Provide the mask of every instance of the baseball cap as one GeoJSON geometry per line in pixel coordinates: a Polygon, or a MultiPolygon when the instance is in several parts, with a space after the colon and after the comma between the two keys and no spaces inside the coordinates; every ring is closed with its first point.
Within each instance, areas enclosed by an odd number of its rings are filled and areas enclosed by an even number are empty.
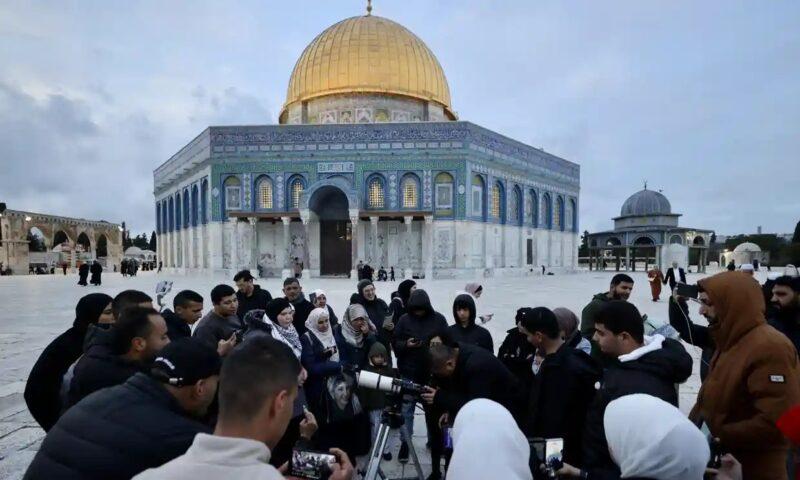
{"type": "Polygon", "coordinates": [[[183,386],[192,385],[198,381],[220,373],[221,363],[218,353],[214,349],[194,338],[185,338],[171,342],[161,350],[153,363],[151,370],[151,376],[164,383],[175,386],[183,386]]]}

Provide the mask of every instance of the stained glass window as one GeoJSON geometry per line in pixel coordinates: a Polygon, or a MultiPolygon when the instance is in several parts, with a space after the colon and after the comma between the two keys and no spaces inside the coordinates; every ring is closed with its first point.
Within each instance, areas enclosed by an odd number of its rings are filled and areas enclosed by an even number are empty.
{"type": "Polygon", "coordinates": [[[300,202],[300,198],[304,189],[303,181],[299,177],[293,180],[291,187],[291,208],[295,209],[299,208],[300,202]]]}
{"type": "Polygon", "coordinates": [[[408,175],[402,182],[402,208],[418,208],[418,185],[416,179],[408,175]]]}
{"type": "Polygon", "coordinates": [[[271,179],[267,178],[263,178],[259,183],[258,190],[258,204],[260,209],[273,209],[273,185],[271,179]]]}
{"type": "Polygon", "coordinates": [[[368,189],[368,207],[375,209],[385,208],[384,189],[383,183],[381,179],[377,177],[373,177],[370,182],[368,189]]]}
{"type": "Polygon", "coordinates": [[[492,199],[490,213],[493,218],[500,218],[501,202],[501,190],[499,184],[495,183],[492,188],[492,199]]]}

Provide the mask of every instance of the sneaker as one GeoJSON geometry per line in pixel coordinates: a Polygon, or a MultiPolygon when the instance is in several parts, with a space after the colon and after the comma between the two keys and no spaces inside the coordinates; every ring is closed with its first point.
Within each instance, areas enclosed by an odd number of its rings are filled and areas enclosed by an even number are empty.
{"type": "Polygon", "coordinates": [[[407,444],[408,443],[403,442],[401,445],[398,456],[398,461],[402,463],[404,463],[408,462],[409,456],[409,448],[407,444]]]}
{"type": "Polygon", "coordinates": [[[384,461],[391,461],[393,457],[393,456],[391,452],[385,452],[382,457],[384,461]]]}

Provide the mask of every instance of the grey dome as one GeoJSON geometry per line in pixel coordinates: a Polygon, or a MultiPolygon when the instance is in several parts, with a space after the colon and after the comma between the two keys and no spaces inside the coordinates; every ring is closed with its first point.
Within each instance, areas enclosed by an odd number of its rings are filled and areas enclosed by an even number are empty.
{"type": "Polygon", "coordinates": [[[621,210],[621,216],[640,216],[669,215],[672,213],[670,203],[664,195],[656,191],[644,189],[630,196],[624,203],[621,210]]]}

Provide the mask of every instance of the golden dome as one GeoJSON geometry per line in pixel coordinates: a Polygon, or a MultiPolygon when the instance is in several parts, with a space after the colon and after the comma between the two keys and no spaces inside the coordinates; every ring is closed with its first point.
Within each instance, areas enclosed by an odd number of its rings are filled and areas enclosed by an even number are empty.
{"type": "Polygon", "coordinates": [[[424,42],[406,28],[388,19],[371,15],[365,15],[346,19],[329,27],[314,39],[305,49],[294,67],[287,90],[287,97],[280,116],[283,123],[290,104],[329,95],[353,93],[375,93],[403,96],[440,103],[448,117],[456,119],[451,106],[449,88],[443,69],[434,55],[424,42]]]}

